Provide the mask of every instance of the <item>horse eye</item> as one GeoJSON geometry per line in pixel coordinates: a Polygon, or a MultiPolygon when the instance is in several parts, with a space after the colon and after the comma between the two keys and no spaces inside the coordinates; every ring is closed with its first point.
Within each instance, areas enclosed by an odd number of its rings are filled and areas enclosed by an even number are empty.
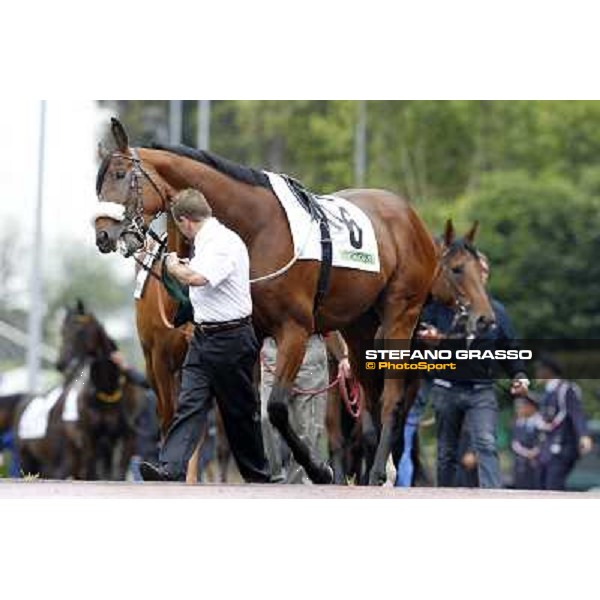
{"type": "Polygon", "coordinates": [[[118,179],[124,179],[126,175],[127,174],[123,171],[119,171],[115,173],[115,178],[118,179]]]}
{"type": "Polygon", "coordinates": [[[451,270],[453,274],[459,275],[463,273],[464,269],[462,265],[458,265],[460,266],[451,267],[453,268],[451,270]]]}

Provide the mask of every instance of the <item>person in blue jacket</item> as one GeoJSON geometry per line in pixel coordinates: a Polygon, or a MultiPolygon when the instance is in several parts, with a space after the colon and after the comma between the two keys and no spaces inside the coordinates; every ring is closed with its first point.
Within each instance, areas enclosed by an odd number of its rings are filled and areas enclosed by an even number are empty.
{"type": "Polygon", "coordinates": [[[513,484],[515,489],[541,489],[541,472],[539,460],[540,456],[541,415],[538,410],[538,402],[536,398],[530,395],[523,398],[517,398],[515,402],[516,417],[512,430],[511,449],[513,453],[513,484]]]}

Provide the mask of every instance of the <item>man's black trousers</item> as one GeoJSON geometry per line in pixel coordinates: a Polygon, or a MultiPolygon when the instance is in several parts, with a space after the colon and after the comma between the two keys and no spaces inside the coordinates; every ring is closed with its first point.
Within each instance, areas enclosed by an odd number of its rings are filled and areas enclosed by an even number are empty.
{"type": "Polygon", "coordinates": [[[183,480],[189,460],[207,424],[207,417],[213,397],[217,398],[228,440],[242,477],[249,482],[269,482],[269,471],[263,445],[260,420],[260,404],[253,382],[253,372],[259,350],[257,339],[250,323],[234,329],[204,334],[196,327],[182,369],[181,385],[175,417],[167,433],[159,458],[173,478],[183,480]]]}

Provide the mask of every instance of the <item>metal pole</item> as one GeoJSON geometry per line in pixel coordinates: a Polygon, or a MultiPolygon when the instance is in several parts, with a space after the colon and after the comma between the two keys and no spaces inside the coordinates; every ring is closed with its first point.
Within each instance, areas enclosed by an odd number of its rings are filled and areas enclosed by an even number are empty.
{"type": "Polygon", "coordinates": [[[210,100],[199,100],[198,103],[197,132],[197,144],[199,149],[204,150],[209,150],[210,144],[210,108],[211,110],[210,100]]]}
{"type": "Polygon", "coordinates": [[[180,144],[182,139],[182,100],[171,100],[169,103],[169,142],[172,144],[180,144]]]}
{"type": "Polygon", "coordinates": [[[38,159],[38,180],[37,199],[34,217],[35,227],[32,248],[30,310],[29,314],[27,360],[29,393],[38,393],[42,329],[42,295],[43,291],[42,280],[42,252],[43,248],[42,211],[44,176],[45,150],[46,106],[46,101],[42,100],[40,110],[40,125],[38,159]]]}
{"type": "Polygon", "coordinates": [[[357,120],[355,134],[355,184],[359,187],[363,186],[365,183],[367,156],[366,146],[367,126],[367,110],[366,101],[362,100],[358,102],[357,120]]]}

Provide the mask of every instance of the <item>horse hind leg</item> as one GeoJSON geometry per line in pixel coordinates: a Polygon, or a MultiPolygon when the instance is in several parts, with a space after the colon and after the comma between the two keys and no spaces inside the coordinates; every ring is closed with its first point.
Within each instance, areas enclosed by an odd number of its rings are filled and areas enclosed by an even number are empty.
{"type": "Polygon", "coordinates": [[[307,331],[297,325],[288,323],[277,338],[277,353],[275,379],[267,405],[267,409],[270,421],[279,432],[287,444],[298,464],[303,467],[308,477],[313,483],[324,484],[329,484],[333,482],[333,472],[330,466],[316,457],[313,450],[300,437],[291,426],[289,418],[289,402],[294,381],[303,359],[308,337],[307,331]]]}

